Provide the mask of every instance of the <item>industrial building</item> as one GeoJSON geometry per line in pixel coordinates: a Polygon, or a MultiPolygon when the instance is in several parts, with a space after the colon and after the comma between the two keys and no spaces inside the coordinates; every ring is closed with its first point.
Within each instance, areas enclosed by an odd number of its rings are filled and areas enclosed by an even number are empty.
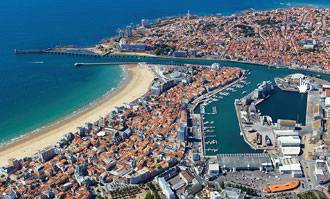
{"type": "Polygon", "coordinates": [[[301,141],[299,136],[280,136],[282,137],[278,137],[277,142],[278,140],[278,145],[280,146],[282,154],[285,156],[297,156],[300,154],[301,150],[300,145],[301,145],[301,141]]]}
{"type": "Polygon", "coordinates": [[[316,162],[315,171],[315,175],[316,179],[319,184],[326,184],[330,182],[330,170],[329,166],[328,161],[320,159],[317,159],[316,162]]]}
{"type": "Polygon", "coordinates": [[[303,177],[303,173],[300,162],[295,158],[285,158],[286,157],[282,158],[276,159],[274,161],[276,168],[278,168],[279,172],[283,173],[284,174],[291,174],[293,178],[299,178],[303,177]]]}
{"type": "Polygon", "coordinates": [[[272,171],[273,169],[273,165],[269,155],[262,153],[249,153],[247,154],[221,154],[217,156],[220,167],[223,170],[233,171],[244,170],[261,170],[272,171]]]}
{"type": "Polygon", "coordinates": [[[277,122],[277,127],[278,129],[287,130],[294,130],[297,124],[295,120],[294,120],[278,119],[277,122]]]}
{"type": "Polygon", "coordinates": [[[282,147],[300,147],[301,141],[299,136],[282,136],[278,138],[278,144],[282,147]]]}
{"type": "Polygon", "coordinates": [[[283,136],[299,136],[299,131],[295,130],[290,130],[290,129],[288,130],[275,130],[273,131],[275,136],[275,138],[277,138],[283,136]]]}

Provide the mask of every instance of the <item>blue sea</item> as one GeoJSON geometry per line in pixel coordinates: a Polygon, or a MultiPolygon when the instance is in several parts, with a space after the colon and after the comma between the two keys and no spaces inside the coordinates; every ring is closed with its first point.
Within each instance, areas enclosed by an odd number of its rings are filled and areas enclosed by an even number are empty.
{"type": "Polygon", "coordinates": [[[282,0],[184,0],[180,1],[174,0],[161,1],[157,0],[123,0],[119,1],[107,0],[98,0],[94,1],[88,0],[73,1],[63,0],[31,0],[27,1],[17,0],[0,0],[0,142],[6,142],[57,120],[87,105],[118,86],[123,78],[123,72],[119,66],[109,66],[89,68],[73,68],[73,63],[79,61],[94,61],[96,60],[61,56],[37,55],[18,55],[13,54],[13,49],[41,49],[58,46],[70,45],[81,46],[90,46],[105,38],[116,34],[118,28],[122,28],[129,24],[138,24],[142,18],[152,20],[163,17],[182,15],[189,10],[191,14],[198,15],[220,14],[227,15],[238,13],[250,9],[262,10],[295,6],[330,7],[329,0],[290,1],[282,0]]]}

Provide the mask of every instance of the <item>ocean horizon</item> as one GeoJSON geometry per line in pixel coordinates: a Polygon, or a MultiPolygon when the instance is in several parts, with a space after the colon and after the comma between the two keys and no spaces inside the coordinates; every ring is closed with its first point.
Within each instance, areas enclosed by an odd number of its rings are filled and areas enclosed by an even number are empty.
{"type": "Polygon", "coordinates": [[[25,134],[57,121],[95,101],[120,85],[124,74],[120,67],[110,67],[76,68],[72,65],[76,62],[100,61],[96,58],[85,58],[45,55],[17,55],[13,54],[13,49],[43,49],[51,47],[71,45],[83,47],[95,45],[103,39],[117,34],[117,30],[131,24],[138,24],[142,18],[153,20],[164,17],[183,15],[189,10],[192,15],[213,15],[217,14],[228,15],[251,9],[262,10],[299,6],[322,7],[330,7],[330,2],[324,0],[318,1],[276,1],[271,2],[254,0],[248,2],[239,0],[225,1],[206,0],[202,2],[195,0],[187,2],[178,2],[173,0],[160,2],[155,0],[143,1],[126,0],[120,1],[110,1],[102,0],[95,2],[83,0],[79,3],[80,7],[76,10],[76,2],[61,0],[55,2],[50,0],[35,0],[27,2],[16,0],[2,0],[0,4],[0,22],[2,31],[0,51],[0,143],[4,143],[19,137],[25,134]]]}

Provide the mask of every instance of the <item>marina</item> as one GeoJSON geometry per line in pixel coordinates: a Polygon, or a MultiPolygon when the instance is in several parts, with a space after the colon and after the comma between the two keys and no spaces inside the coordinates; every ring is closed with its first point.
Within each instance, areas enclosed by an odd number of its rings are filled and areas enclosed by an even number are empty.
{"type": "Polygon", "coordinates": [[[234,88],[239,88],[235,85],[239,85],[240,88],[243,88],[246,83],[245,81],[240,84],[241,81],[246,78],[247,71],[244,71],[244,75],[240,78],[234,82],[225,87],[217,91],[215,91],[210,95],[207,96],[199,105],[199,110],[196,111],[201,115],[202,123],[202,132],[203,136],[202,141],[204,156],[212,157],[220,152],[221,147],[222,146],[218,144],[218,141],[216,127],[214,126],[215,122],[211,120],[205,120],[205,116],[210,116],[219,117],[217,109],[217,106],[210,106],[209,104],[217,103],[218,102],[224,99],[230,94],[229,92],[235,92],[234,88]],[[224,92],[224,90],[228,91],[228,92],[224,92]],[[210,112],[206,111],[210,109],[210,112]]]}

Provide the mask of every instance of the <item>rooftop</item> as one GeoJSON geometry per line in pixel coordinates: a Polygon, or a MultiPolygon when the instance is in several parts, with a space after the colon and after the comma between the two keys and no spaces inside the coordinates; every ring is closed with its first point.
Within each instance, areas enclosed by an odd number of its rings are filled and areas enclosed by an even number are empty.
{"type": "Polygon", "coordinates": [[[262,153],[250,153],[248,154],[221,154],[216,157],[218,157],[218,161],[221,168],[238,168],[236,169],[243,168],[251,168],[258,169],[263,166],[272,165],[272,162],[269,156],[269,155],[262,153]]]}

